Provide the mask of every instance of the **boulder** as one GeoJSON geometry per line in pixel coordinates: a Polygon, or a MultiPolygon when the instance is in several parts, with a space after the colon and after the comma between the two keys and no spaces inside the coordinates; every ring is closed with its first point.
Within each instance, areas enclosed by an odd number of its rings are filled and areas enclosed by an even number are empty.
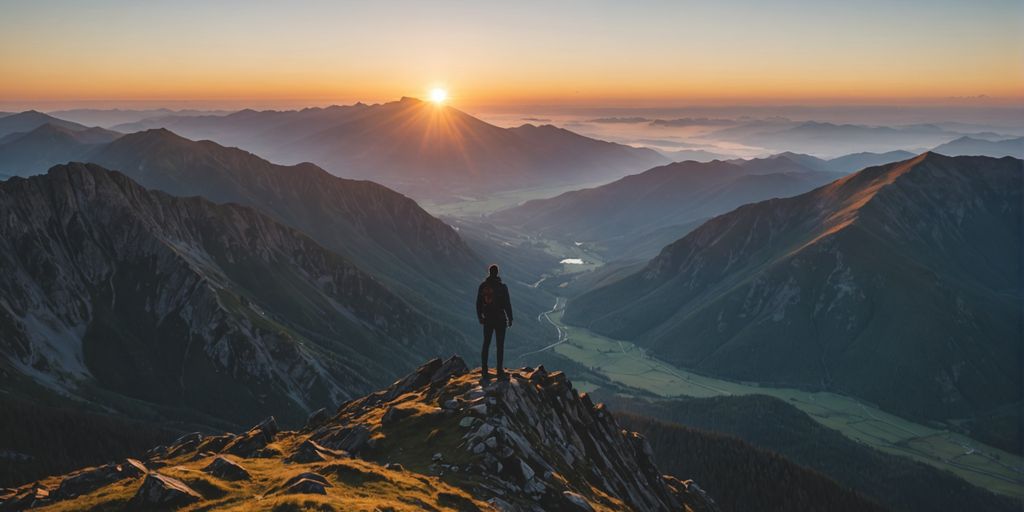
{"type": "Polygon", "coordinates": [[[327,448],[317,443],[311,439],[307,439],[298,446],[293,454],[286,459],[286,462],[299,463],[321,462],[348,456],[347,452],[327,448]]]}
{"type": "Polygon", "coordinates": [[[218,456],[210,463],[202,469],[206,473],[226,481],[230,481],[249,480],[251,477],[249,472],[240,465],[223,456],[218,456]]]}
{"type": "Polygon", "coordinates": [[[463,359],[458,356],[452,356],[436,369],[431,376],[429,381],[432,387],[445,383],[453,377],[463,375],[469,371],[463,359]]]}
{"type": "Polygon", "coordinates": [[[193,450],[196,449],[203,438],[202,434],[198,432],[192,432],[181,436],[173,442],[171,443],[166,452],[166,457],[174,457],[193,450]]]}
{"type": "Polygon", "coordinates": [[[562,501],[560,505],[560,509],[569,512],[594,512],[594,510],[590,503],[581,495],[570,491],[562,491],[562,501]]]}
{"type": "Polygon", "coordinates": [[[317,439],[320,444],[337,450],[343,450],[351,454],[357,453],[366,446],[369,440],[371,433],[368,427],[360,424],[353,427],[344,428],[330,431],[321,437],[317,439]]]}
{"type": "Polygon", "coordinates": [[[397,405],[388,408],[381,419],[381,425],[385,427],[389,427],[404,419],[416,414],[417,410],[415,407],[397,405]]]}
{"type": "Polygon", "coordinates": [[[524,481],[528,481],[534,477],[535,473],[531,466],[524,461],[520,460],[520,467],[522,475],[524,481]]]}
{"type": "Polygon", "coordinates": [[[139,508],[170,508],[184,506],[201,500],[202,496],[187,485],[179,480],[164,475],[150,472],[146,477],[132,500],[132,505],[139,508]]]}
{"type": "Polygon", "coordinates": [[[311,472],[303,472],[291,478],[284,483],[282,487],[282,492],[286,494],[326,494],[326,488],[333,486],[326,478],[319,474],[311,472]]]}
{"type": "Polygon", "coordinates": [[[219,453],[235,438],[231,435],[219,435],[215,436],[205,437],[196,448],[197,453],[206,452],[210,452],[219,453]]]}
{"type": "Polygon", "coordinates": [[[327,423],[330,419],[330,415],[326,408],[321,408],[311,413],[308,417],[303,430],[307,431],[311,431],[327,423]]]}
{"type": "Polygon", "coordinates": [[[273,416],[271,416],[245,433],[234,437],[225,447],[223,451],[229,453],[243,457],[249,458],[259,456],[262,449],[266,447],[274,438],[278,432],[276,421],[273,416]]]}
{"type": "Polygon", "coordinates": [[[125,478],[138,476],[148,471],[142,463],[134,459],[128,459],[125,463],[119,464],[112,463],[97,467],[84,470],[73,474],[63,479],[54,493],[54,497],[61,499],[73,498],[93,491],[107,485],[125,478]]]}

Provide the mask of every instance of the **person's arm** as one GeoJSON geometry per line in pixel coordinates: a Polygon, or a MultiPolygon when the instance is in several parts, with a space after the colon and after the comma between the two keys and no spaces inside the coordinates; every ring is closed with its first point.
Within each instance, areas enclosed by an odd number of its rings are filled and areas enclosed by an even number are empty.
{"type": "Polygon", "coordinates": [[[513,320],[513,315],[510,297],[507,284],[504,289],[505,299],[504,303],[506,316],[509,328],[512,324],[513,320]]]}
{"type": "Polygon", "coordinates": [[[479,322],[482,323],[484,322],[484,317],[483,310],[484,306],[483,302],[482,289],[478,287],[478,291],[476,301],[476,312],[479,322]]]}

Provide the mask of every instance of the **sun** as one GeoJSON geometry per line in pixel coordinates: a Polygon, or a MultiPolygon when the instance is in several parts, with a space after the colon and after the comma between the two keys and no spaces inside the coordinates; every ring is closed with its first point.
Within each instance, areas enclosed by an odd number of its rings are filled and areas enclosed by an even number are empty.
{"type": "Polygon", "coordinates": [[[445,102],[448,98],[448,94],[446,90],[442,88],[433,88],[430,92],[430,100],[437,104],[441,104],[445,102]]]}

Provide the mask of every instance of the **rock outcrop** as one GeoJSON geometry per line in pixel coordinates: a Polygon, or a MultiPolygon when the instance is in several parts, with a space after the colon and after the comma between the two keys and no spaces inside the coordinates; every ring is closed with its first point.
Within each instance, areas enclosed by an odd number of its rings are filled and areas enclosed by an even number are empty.
{"type": "Polygon", "coordinates": [[[38,482],[0,496],[0,510],[17,510],[58,503],[74,509],[79,499],[92,504],[119,501],[142,507],[218,509],[223,506],[248,506],[263,509],[293,506],[311,498],[342,510],[365,507],[368,499],[378,508],[525,511],[717,511],[715,503],[696,484],[660,473],[653,463],[651,447],[641,435],[622,429],[602,404],[593,404],[587,394],[577,392],[563,373],[529,368],[508,371],[509,379],[481,385],[479,371],[470,371],[458,356],[444,361],[435,358],[385,389],[343,404],[336,413],[297,431],[279,431],[272,417],[243,433],[214,436],[187,434],[165,448],[150,451],[145,460],[95,468],[38,482]]]}

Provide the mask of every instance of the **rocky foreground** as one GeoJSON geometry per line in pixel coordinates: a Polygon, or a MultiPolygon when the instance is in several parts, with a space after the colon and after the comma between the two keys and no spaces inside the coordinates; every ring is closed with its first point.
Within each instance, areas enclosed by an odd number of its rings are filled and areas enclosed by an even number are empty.
{"type": "Polygon", "coordinates": [[[508,381],[492,381],[481,387],[479,371],[470,372],[462,360],[457,357],[432,360],[386,389],[346,403],[333,416],[324,410],[315,412],[300,431],[280,431],[271,417],[244,433],[213,436],[189,433],[168,446],[155,447],[142,459],[129,459],[35,482],[0,494],[0,510],[167,509],[198,510],[461,510],[527,510],[538,511],[665,510],[716,511],[716,505],[695,483],[660,474],[651,459],[651,447],[641,435],[621,429],[603,404],[593,404],[586,393],[577,393],[563,373],[527,368],[510,371],[508,381]]]}

